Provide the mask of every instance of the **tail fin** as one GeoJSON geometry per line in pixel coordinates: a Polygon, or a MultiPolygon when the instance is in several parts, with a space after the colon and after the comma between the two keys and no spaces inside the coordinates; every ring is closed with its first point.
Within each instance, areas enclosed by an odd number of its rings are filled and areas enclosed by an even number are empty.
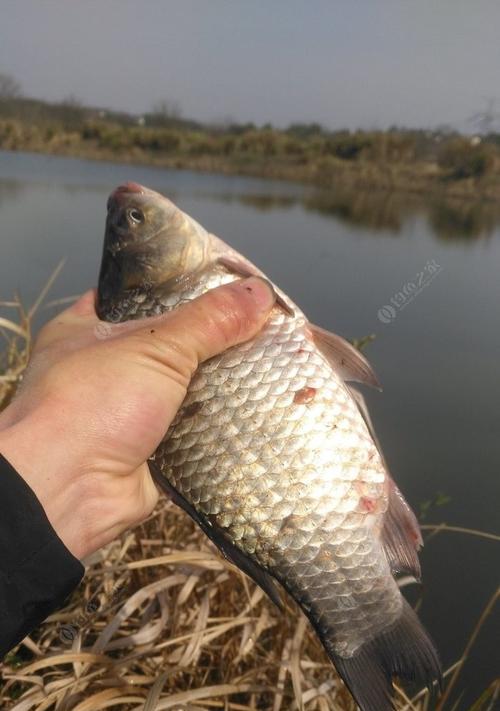
{"type": "Polygon", "coordinates": [[[322,635],[322,640],[331,659],[362,711],[392,711],[394,707],[392,701],[393,692],[392,677],[396,676],[402,679],[432,688],[433,682],[437,682],[440,688],[442,679],[441,667],[435,647],[410,606],[404,601],[402,614],[398,621],[390,628],[362,646],[356,654],[349,658],[343,658],[329,652],[328,640],[322,635]]]}

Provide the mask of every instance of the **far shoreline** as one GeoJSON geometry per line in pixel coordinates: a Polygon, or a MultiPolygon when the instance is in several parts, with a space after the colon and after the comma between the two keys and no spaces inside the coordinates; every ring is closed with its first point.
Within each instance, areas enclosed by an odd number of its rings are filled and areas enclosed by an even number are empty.
{"type": "MultiPolygon", "coordinates": [[[[485,158],[466,137],[456,138],[450,165],[458,164],[453,175],[436,159],[402,160],[403,151],[386,152],[388,156],[396,155],[396,159],[379,160],[361,152],[355,158],[343,159],[324,151],[309,140],[296,140],[291,151],[282,132],[253,131],[252,139],[257,145],[247,150],[250,137],[242,139],[225,134],[215,135],[160,128],[134,128],[112,125],[84,125],[72,130],[50,124],[37,124],[0,120],[0,151],[31,153],[95,161],[215,174],[285,181],[330,191],[352,190],[417,195],[425,199],[439,197],[473,201],[500,201],[500,154],[494,145],[479,146],[486,151],[485,158]],[[229,140],[232,152],[222,153],[229,140]]],[[[386,134],[378,134],[370,139],[375,147],[377,141],[390,140],[386,134]]],[[[345,141],[369,140],[352,134],[345,141]]]]}

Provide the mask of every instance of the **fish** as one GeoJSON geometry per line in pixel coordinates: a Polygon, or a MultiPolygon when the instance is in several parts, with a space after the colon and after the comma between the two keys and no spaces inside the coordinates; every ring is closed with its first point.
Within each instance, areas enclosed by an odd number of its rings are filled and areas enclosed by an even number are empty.
{"type": "MultiPolygon", "coordinates": [[[[398,586],[397,577],[403,574],[421,580],[418,551],[423,543],[417,520],[390,474],[358,384],[379,388],[378,378],[366,358],[346,340],[310,322],[301,309],[275,284],[276,302],[264,327],[254,338],[202,363],[194,374],[184,401],[149,464],[154,478],[171,499],[185,510],[227,558],[257,583],[280,608],[282,587],[301,606],[331,661],[362,711],[388,711],[393,708],[393,677],[433,688],[441,683],[441,667],[436,648],[398,586]]],[[[114,189],[108,200],[104,243],[96,300],[96,312],[103,321],[117,322],[157,315],[171,310],[220,285],[252,275],[268,278],[259,268],[157,192],[130,181],[114,189]]]]}

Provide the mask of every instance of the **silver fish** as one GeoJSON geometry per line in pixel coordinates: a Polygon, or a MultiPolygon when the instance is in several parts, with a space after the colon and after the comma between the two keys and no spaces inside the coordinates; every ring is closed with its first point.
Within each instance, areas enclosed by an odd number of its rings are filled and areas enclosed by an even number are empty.
{"type": "MultiPolygon", "coordinates": [[[[417,551],[422,542],[417,520],[389,474],[361,395],[347,382],[357,381],[377,387],[377,379],[367,360],[345,340],[314,325],[277,286],[278,299],[266,324],[257,337],[203,363],[195,373],[183,404],[153,459],[152,471],[174,501],[185,509],[227,556],[262,587],[276,604],[280,604],[277,580],[299,604],[362,711],[392,710],[392,676],[430,686],[441,679],[440,665],[433,644],[400,592],[394,576],[404,573],[421,578],[417,551]]],[[[97,300],[97,315],[108,322],[136,319],[168,311],[220,285],[250,274],[263,275],[255,266],[159,194],[132,182],[117,188],[110,196],[97,300]]]]}

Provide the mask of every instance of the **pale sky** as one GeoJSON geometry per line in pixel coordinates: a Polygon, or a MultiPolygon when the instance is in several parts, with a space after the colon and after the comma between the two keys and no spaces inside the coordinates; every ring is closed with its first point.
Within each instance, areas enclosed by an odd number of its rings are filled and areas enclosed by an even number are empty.
{"type": "Polygon", "coordinates": [[[229,117],[240,121],[271,122],[281,125],[299,121],[318,121],[331,128],[383,128],[393,124],[424,127],[448,124],[467,129],[467,117],[485,107],[487,98],[498,98],[496,109],[500,112],[500,1],[491,0],[0,0],[0,72],[12,74],[21,84],[25,94],[55,100],[74,95],[86,103],[141,113],[163,98],[178,102],[185,116],[202,120],[221,120],[229,117]]]}

